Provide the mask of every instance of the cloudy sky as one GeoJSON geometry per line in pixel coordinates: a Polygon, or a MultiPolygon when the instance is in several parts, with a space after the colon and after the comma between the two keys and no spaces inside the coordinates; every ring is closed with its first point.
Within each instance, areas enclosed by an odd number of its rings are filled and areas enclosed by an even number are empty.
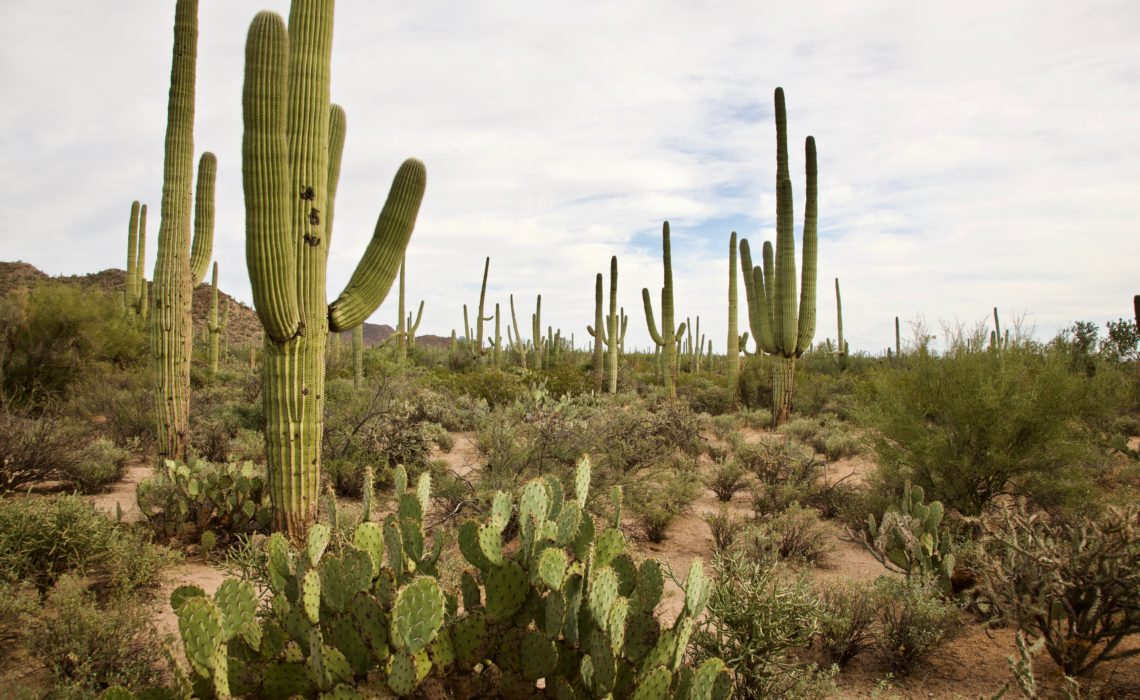
{"type": "MultiPolygon", "coordinates": [[[[541,292],[544,320],[585,344],[585,324],[592,323],[594,275],[619,256],[620,302],[631,316],[629,343],[648,344],[639,290],[661,288],[660,222],[671,221],[677,312],[700,319],[718,353],[725,344],[728,235],[734,230],[754,242],[774,238],[775,135],[771,93],[778,84],[786,90],[798,240],[803,206],[803,138],[812,133],[819,145],[820,233],[818,339],[836,334],[832,278],[841,279],[846,333],[853,349],[878,352],[893,342],[893,319],[976,323],[998,305],[1006,318],[1021,314],[1043,339],[1077,319],[1098,322],[1131,315],[1131,296],[1140,289],[1140,3],[1121,1],[912,2],[877,0],[788,3],[740,1],[482,2],[340,0],[336,13],[332,98],[347,109],[349,125],[328,275],[330,299],[340,292],[365,247],[392,176],[403,157],[417,156],[428,166],[428,190],[408,254],[409,296],[427,301],[421,332],[445,334],[462,325],[462,303],[477,304],[483,256],[491,256],[489,299],[504,304],[512,292],[524,324],[541,292]]],[[[127,216],[132,199],[151,204],[149,270],[157,233],[174,0],[5,0],[0,7],[0,183],[6,199],[1,259],[23,259],[54,275],[124,266],[127,216]]],[[[195,149],[216,152],[219,162],[215,247],[224,289],[247,301],[240,160],[243,45],[249,21],[260,8],[288,13],[286,0],[201,0],[195,149]]],[[[395,324],[395,296],[390,296],[371,321],[395,324]]]]}

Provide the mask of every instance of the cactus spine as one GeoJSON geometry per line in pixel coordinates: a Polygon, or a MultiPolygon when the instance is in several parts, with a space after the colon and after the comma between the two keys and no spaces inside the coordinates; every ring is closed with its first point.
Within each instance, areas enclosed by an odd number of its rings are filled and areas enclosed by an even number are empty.
{"type": "Polygon", "coordinates": [[[728,365],[728,386],[730,398],[730,405],[734,410],[738,404],[739,396],[739,372],[740,338],[738,325],[737,250],[737,232],[731,232],[729,247],[728,321],[727,350],[726,354],[728,365]]]}
{"type": "Polygon", "coordinates": [[[354,388],[359,389],[363,383],[363,323],[352,328],[352,355],[354,388]]]}
{"type": "Polygon", "coordinates": [[[193,164],[193,132],[197,44],[197,0],[178,0],[175,12],[175,32],[165,140],[163,188],[155,270],[151,341],[153,362],[152,381],[156,413],[156,434],[159,458],[184,458],[188,434],[190,356],[193,330],[191,315],[192,290],[205,273],[205,265],[197,277],[192,277],[191,250],[209,251],[212,243],[203,239],[212,237],[213,179],[216,172],[216,160],[212,154],[203,154],[199,168],[198,208],[201,224],[196,223],[193,244],[190,237],[191,223],[193,164]]]}
{"type": "Polygon", "coordinates": [[[648,288],[643,288],[642,292],[644,309],[649,332],[656,345],[662,349],[662,356],[664,383],[668,397],[676,398],[675,384],[678,370],[677,353],[677,345],[685,332],[685,323],[674,329],[674,311],[669,222],[664,221],[662,235],[664,279],[661,295],[661,332],[659,333],[655,322],[651,299],[648,288]]]}
{"type": "Polygon", "coordinates": [[[246,204],[247,260],[256,311],[265,330],[264,395],[269,480],[275,528],[298,540],[317,515],[325,373],[324,357],[328,334],[356,328],[376,309],[392,285],[412,231],[427,180],[423,163],[409,159],[401,165],[377,222],[373,237],[343,293],[330,304],[326,304],[326,269],[331,219],[339,173],[339,147],[345,125],[343,110],[330,103],[329,91],[333,12],[332,0],[293,0],[287,29],[282,17],[272,12],[260,12],[251,24],[246,47],[246,67],[243,94],[243,180],[246,204]]]}
{"type": "Polygon", "coordinates": [[[749,323],[759,351],[775,355],[777,360],[773,376],[773,420],[778,425],[788,420],[791,411],[796,359],[810,347],[814,334],[817,261],[817,168],[815,140],[809,135],[805,142],[806,203],[803,230],[803,259],[799,302],[797,311],[793,197],[788,162],[785,98],[781,87],[775,90],[775,112],[777,132],[777,239],[774,255],[771,243],[765,242],[763,248],[763,268],[753,267],[747,241],[741,239],[740,250],[749,309],[749,323]]]}

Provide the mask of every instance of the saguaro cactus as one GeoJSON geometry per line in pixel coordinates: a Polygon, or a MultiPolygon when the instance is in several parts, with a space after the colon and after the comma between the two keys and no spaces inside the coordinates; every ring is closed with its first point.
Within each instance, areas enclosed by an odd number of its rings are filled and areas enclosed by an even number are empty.
{"type": "Polygon", "coordinates": [[[848,344],[844,338],[842,308],[839,280],[835,277],[835,290],[837,313],[837,345],[836,349],[840,367],[842,369],[846,369],[848,356],[848,344]]]}
{"type": "Polygon", "coordinates": [[[205,266],[192,278],[191,249],[208,252],[213,243],[204,239],[212,238],[213,180],[216,173],[216,160],[210,152],[203,154],[199,168],[198,199],[197,209],[201,222],[196,224],[193,244],[190,237],[193,169],[193,136],[197,43],[197,0],[178,0],[175,11],[174,42],[165,139],[163,185],[154,282],[151,342],[153,362],[152,382],[156,413],[156,436],[159,458],[184,458],[188,434],[190,356],[193,330],[191,315],[192,290],[205,273],[205,266]]]}
{"type": "Polygon", "coordinates": [[[508,339],[513,347],[517,349],[519,355],[521,368],[525,370],[527,367],[527,353],[524,341],[520,333],[513,301],[513,293],[509,297],[509,303],[512,323],[508,330],[508,339]],[[511,329],[513,326],[513,339],[511,336],[511,329]]]}
{"type": "Polygon", "coordinates": [[[733,408],[737,407],[739,396],[739,372],[740,338],[738,325],[737,252],[737,232],[731,232],[729,247],[728,321],[727,348],[726,354],[728,365],[728,386],[730,398],[730,403],[733,408]]]}
{"type": "Polygon", "coordinates": [[[500,305],[496,302],[494,316],[495,326],[492,363],[495,368],[500,368],[501,364],[501,318],[500,305]]]}
{"type": "Polygon", "coordinates": [[[597,273],[595,287],[595,316],[594,325],[587,325],[587,331],[594,339],[592,372],[596,392],[602,392],[604,380],[604,354],[603,345],[604,341],[603,318],[603,303],[604,299],[603,288],[603,273],[597,273]]]}
{"type": "Polygon", "coordinates": [[[218,312],[218,265],[216,261],[213,265],[211,293],[211,303],[208,313],[206,328],[208,335],[208,361],[209,371],[212,375],[218,371],[219,352],[220,340],[228,324],[229,308],[229,303],[225,304],[220,322],[218,312]]]}
{"type": "Polygon", "coordinates": [[[792,189],[788,167],[786,111],[782,87],[775,90],[775,110],[777,133],[777,240],[774,256],[771,244],[765,241],[763,248],[763,269],[752,266],[747,240],[741,240],[740,246],[749,310],[749,323],[759,351],[775,355],[777,360],[773,377],[773,418],[777,425],[788,420],[791,411],[796,359],[810,347],[815,329],[815,311],[817,256],[817,165],[814,137],[808,136],[805,143],[806,201],[803,234],[802,280],[797,314],[795,245],[792,189]]]}
{"type": "Polygon", "coordinates": [[[373,237],[343,293],[326,306],[326,268],[331,220],[339,172],[339,147],[345,127],[344,111],[330,103],[329,91],[333,12],[332,0],[293,0],[288,25],[274,12],[259,12],[248,33],[243,101],[243,180],[246,204],[247,257],[255,308],[265,331],[264,394],[269,482],[275,528],[299,539],[314,519],[318,503],[325,373],[324,357],[328,334],[356,328],[379,306],[394,281],[416,220],[426,183],[424,164],[411,158],[401,165],[377,222],[373,237]]]}
{"type": "Polygon", "coordinates": [[[399,272],[398,305],[397,331],[396,346],[397,361],[401,363],[406,360],[408,343],[407,334],[405,298],[406,255],[402,257],[399,272]]]}
{"type": "Polygon", "coordinates": [[[607,355],[609,394],[616,394],[619,369],[619,347],[621,339],[624,335],[624,329],[620,328],[620,320],[617,303],[618,267],[616,256],[612,256],[610,267],[610,282],[609,313],[607,319],[607,355]]]}
{"type": "Polygon", "coordinates": [[[660,334],[657,328],[648,288],[642,290],[644,308],[649,332],[655,344],[662,349],[662,356],[664,383],[667,394],[671,399],[676,397],[675,385],[678,371],[677,360],[677,344],[684,335],[685,323],[674,328],[674,310],[669,222],[664,221],[662,235],[664,278],[661,294],[662,317],[660,334]]]}
{"type": "Polygon", "coordinates": [[[484,354],[483,333],[483,325],[484,321],[489,321],[493,317],[484,316],[486,291],[490,260],[488,255],[485,260],[485,265],[483,275],[479,302],[476,319],[476,335],[474,352],[477,358],[481,358],[484,354]]]}
{"type": "Polygon", "coordinates": [[[541,371],[543,362],[544,342],[541,329],[541,294],[538,294],[536,302],[536,311],[532,316],[532,334],[534,349],[534,368],[541,371]]]}

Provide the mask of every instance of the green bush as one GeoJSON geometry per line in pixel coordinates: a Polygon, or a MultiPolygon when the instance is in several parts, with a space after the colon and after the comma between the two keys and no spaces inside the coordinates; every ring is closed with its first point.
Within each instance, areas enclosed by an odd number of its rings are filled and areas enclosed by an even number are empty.
{"type": "Polygon", "coordinates": [[[826,661],[842,668],[858,655],[874,645],[874,627],[879,610],[880,602],[877,589],[871,584],[854,581],[834,581],[818,585],[821,608],[818,641],[822,653],[826,661]]]}
{"type": "Polygon", "coordinates": [[[714,461],[711,474],[707,480],[708,487],[714,491],[721,502],[730,502],[737,492],[745,488],[747,471],[734,459],[729,458],[714,461]]]}
{"type": "Polygon", "coordinates": [[[38,614],[26,617],[25,645],[30,656],[39,660],[50,670],[56,686],[52,694],[93,697],[107,687],[118,686],[139,691],[161,685],[168,675],[168,661],[148,610],[129,599],[115,601],[101,608],[80,579],[64,576],[58,581],[38,614]]]}
{"type": "Polygon", "coordinates": [[[832,414],[824,414],[819,416],[795,418],[779,427],[778,431],[810,446],[817,452],[834,461],[858,453],[858,439],[832,414]]]}
{"type": "Polygon", "coordinates": [[[902,580],[880,577],[876,582],[880,596],[880,634],[877,647],[891,671],[901,676],[908,675],[938,647],[945,643],[960,626],[960,610],[945,601],[938,587],[916,579],[902,580]]]}
{"type": "Polygon", "coordinates": [[[678,398],[687,402],[691,410],[696,413],[705,413],[715,417],[732,412],[731,397],[727,388],[723,384],[723,379],[709,375],[695,375],[683,373],[678,377],[677,390],[678,398]]]}
{"type": "Polygon", "coordinates": [[[93,505],[74,495],[56,495],[48,497],[13,498],[0,501],[0,580],[12,582],[27,580],[33,582],[41,592],[50,589],[63,574],[74,574],[88,577],[100,585],[118,591],[128,591],[155,585],[163,567],[178,558],[166,548],[152,544],[137,530],[113,522],[93,505]]]}
{"type": "Polygon", "coordinates": [[[140,362],[147,356],[147,335],[145,326],[127,318],[116,301],[99,290],[56,282],[44,282],[27,292],[17,292],[0,302],[0,392],[6,400],[20,406],[41,406],[47,401],[65,396],[74,384],[94,365],[104,364],[124,366],[140,362]]]}
{"type": "Polygon", "coordinates": [[[666,538],[669,527],[678,516],[688,511],[692,503],[704,488],[693,472],[671,468],[663,470],[653,470],[638,477],[630,486],[629,506],[645,536],[650,542],[659,543],[666,538]]]}
{"type": "Polygon", "coordinates": [[[727,550],[745,528],[745,520],[733,515],[722,505],[718,512],[706,514],[704,518],[710,529],[714,544],[714,551],[719,552],[727,550]]]}
{"type": "Polygon", "coordinates": [[[108,439],[98,438],[87,445],[75,460],[60,470],[62,478],[68,481],[82,493],[89,494],[99,491],[103,486],[121,480],[125,473],[129,452],[116,446],[108,439]]]}
{"type": "Polygon", "coordinates": [[[219,544],[226,546],[236,535],[268,531],[270,511],[263,469],[248,462],[241,464],[215,464],[198,461],[182,464],[167,460],[155,476],[140,483],[137,496],[140,509],[157,536],[166,541],[176,541],[184,545],[197,544],[205,532],[213,532],[219,539],[219,544]]]}
{"type": "Polygon", "coordinates": [[[825,563],[833,548],[831,533],[820,520],[815,509],[802,507],[794,501],[782,512],[751,527],[744,535],[744,546],[751,556],[760,559],[777,558],[782,561],[811,565],[820,565],[825,563]]]}
{"type": "Polygon", "coordinates": [[[465,395],[477,400],[482,400],[491,408],[510,405],[523,398],[529,391],[525,376],[521,371],[486,368],[479,368],[460,372],[432,373],[433,384],[455,395],[465,395]]]}
{"type": "Polygon", "coordinates": [[[1110,509],[1098,517],[1052,520],[1045,515],[1013,510],[986,519],[984,548],[979,567],[985,593],[999,611],[1029,635],[1042,640],[1050,657],[1066,675],[1077,676],[1088,674],[1101,662],[1140,654],[1140,648],[1120,649],[1120,644],[1127,636],[1140,634],[1140,509],[1134,505],[1119,509],[1110,509]]]}
{"type": "Polygon", "coordinates": [[[770,561],[750,561],[739,553],[715,556],[713,565],[717,582],[709,599],[706,618],[694,633],[690,645],[695,663],[714,656],[727,659],[735,675],[734,697],[744,700],[767,698],[825,698],[834,695],[833,671],[819,671],[815,665],[798,661],[795,653],[809,645],[818,628],[819,604],[808,578],[792,575],[783,567],[770,561]]]}
{"type": "Polygon", "coordinates": [[[901,367],[884,368],[869,374],[860,396],[860,420],[874,431],[879,467],[876,486],[898,494],[907,480],[926,489],[927,496],[967,515],[977,515],[998,494],[1015,494],[1049,506],[1078,506],[1087,501],[1100,458],[1095,447],[1096,436],[1121,403],[1125,384],[1117,373],[1106,369],[1091,377],[1070,370],[1066,358],[1057,352],[1041,353],[1026,345],[1015,345],[999,353],[956,350],[944,357],[916,353],[901,367]]]}
{"type": "Polygon", "coordinates": [[[90,370],[72,389],[67,414],[90,424],[97,424],[99,432],[119,446],[138,450],[150,447],[155,440],[155,422],[150,373],[143,368],[135,370],[90,370]]]}

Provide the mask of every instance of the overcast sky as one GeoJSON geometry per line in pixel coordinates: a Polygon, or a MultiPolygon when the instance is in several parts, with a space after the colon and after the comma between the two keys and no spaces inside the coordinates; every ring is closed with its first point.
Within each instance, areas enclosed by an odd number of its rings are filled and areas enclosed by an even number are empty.
{"type": "MultiPolygon", "coordinates": [[[[790,3],[743,1],[467,2],[344,0],[337,4],[332,95],[348,112],[348,131],[328,274],[330,300],[343,288],[366,244],[392,177],[403,157],[416,156],[428,165],[427,193],[408,253],[408,304],[427,299],[421,333],[448,334],[462,325],[462,304],[477,305],[483,255],[490,255],[489,306],[514,294],[521,324],[528,324],[536,293],[543,294],[543,319],[584,345],[593,314],[594,275],[618,255],[620,302],[631,316],[628,345],[649,343],[639,293],[648,285],[656,306],[661,283],[660,222],[671,221],[678,316],[697,316],[718,353],[725,349],[728,234],[734,230],[754,243],[775,237],[773,88],[786,89],[798,243],[803,211],[803,138],[814,134],[819,150],[820,243],[817,340],[835,336],[833,277],[841,279],[846,334],[853,349],[878,352],[893,342],[893,319],[975,323],[997,305],[1007,319],[1020,313],[1044,340],[1075,320],[1103,321],[1129,315],[1140,283],[1140,2],[1122,1],[927,2],[872,0],[790,3]]],[[[5,0],[0,5],[0,184],[6,196],[0,259],[27,261],[53,275],[124,267],[129,205],[135,198],[151,205],[147,270],[153,267],[161,185],[174,0],[5,0]]],[[[243,46],[249,22],[258,9],[289,10],[286,0],[201,0],[195,148],[218,154],[216,253],[224,289],[249,302],[240,161],[243,46]]],[[[395,325],[395,293],[370,320],[395,325]]]]}

